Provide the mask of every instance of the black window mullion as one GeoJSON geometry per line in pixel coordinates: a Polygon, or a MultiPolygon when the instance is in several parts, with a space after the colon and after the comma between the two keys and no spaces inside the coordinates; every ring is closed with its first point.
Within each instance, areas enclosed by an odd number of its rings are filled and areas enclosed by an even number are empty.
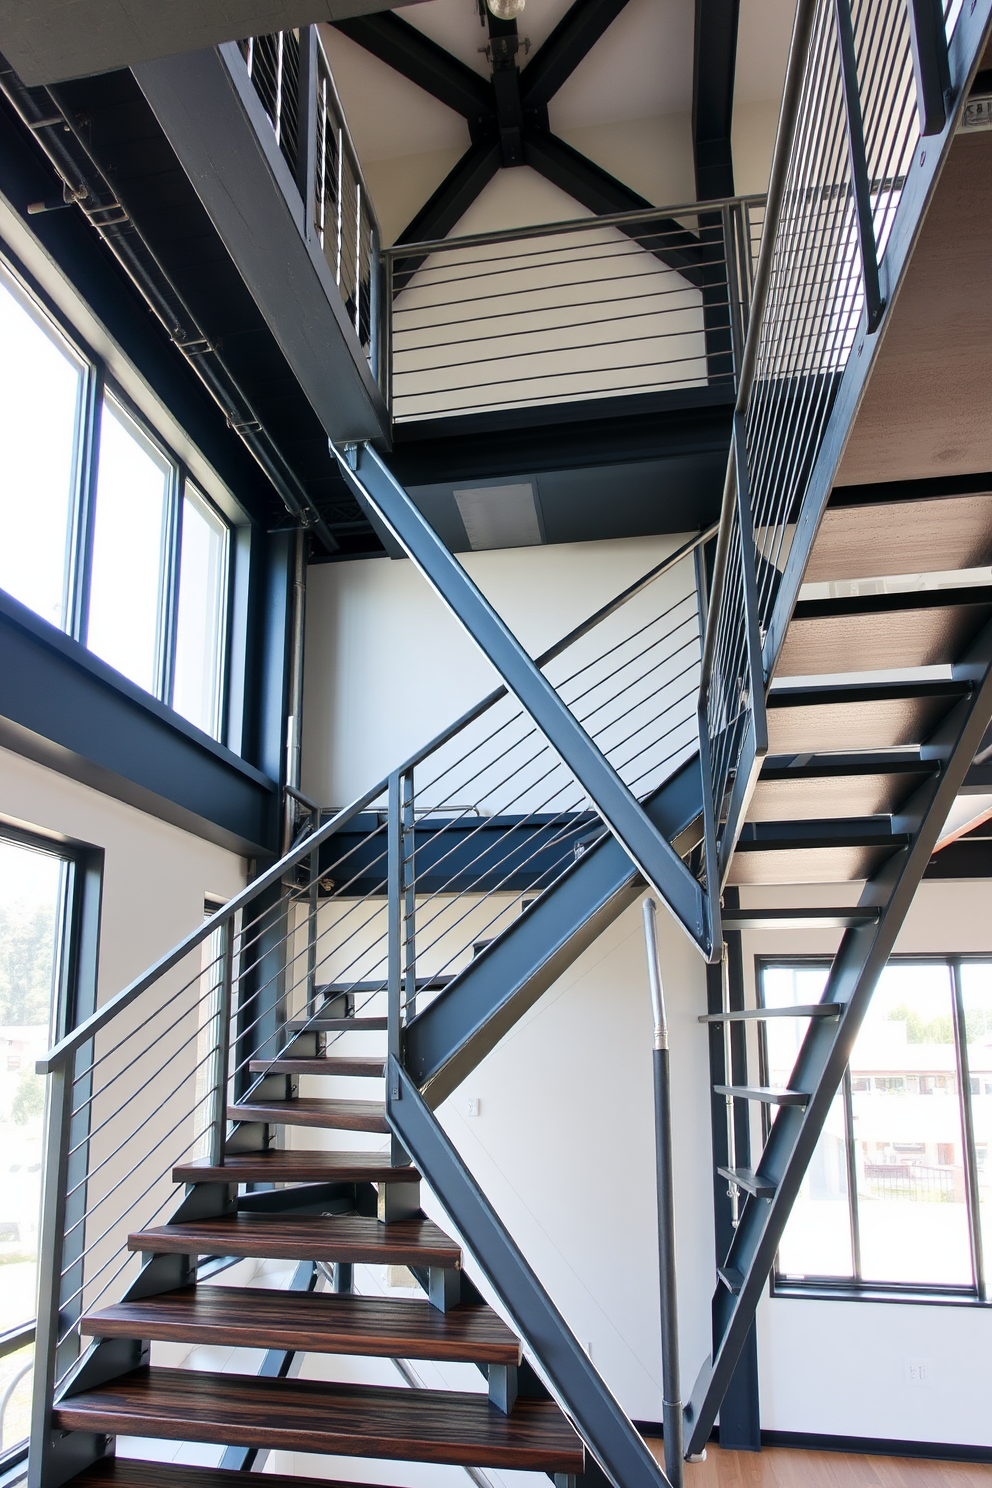
{"type": "Polygon", "coordinates": [[[954,957],[949,961],[953,988],[953,1024],[960,1106],[964,1144],[965,1188],[974,1285],[980,1299],[987,1300],[985,1275],[976,1144],[971,1096],[970,1062],[968,1052],[967,1026],[960,957],[954,957]]]}

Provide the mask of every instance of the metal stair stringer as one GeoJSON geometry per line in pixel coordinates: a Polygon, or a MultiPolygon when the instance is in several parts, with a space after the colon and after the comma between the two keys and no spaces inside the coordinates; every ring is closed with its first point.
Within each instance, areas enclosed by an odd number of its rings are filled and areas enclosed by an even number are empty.
{"type": "Polygon", "coordinates": [[[807,1104],[780,1107],[759,1162],[761,1177],[775,1186],[772,1197],[747,1197],[724,1267],[721,1278],[712,1301],[713,1351],[702,1367],[685,1410],[687,1456],[703,1451],[750,1327],[796,1197],[844,1073],[878,978],[889,958],[952,805],[992,715],[992,624],[985,627],[953,670],[954,681],[969,683],[971,692],[954,707],[921,752],[940,767],[938,773],[919,787],[892,822],[893,830],[910,834],[910,844],[887,860],[865,886],[859,905],[879,910],[877,920],[846,930],[833,964],[821,1001],[842,1006],[839,1019],[812,1018],[789,1081],[789,1089],[809,1096],[807,1104]]]}
{"type": "Polygon", "coordinates": [[[387,1117],[390,1127],[423,1175],[508,1314],[511,1323],[536,1358],[555,1395],[615,1488],[671,1488],[669,1481],[540,1282],[404,1068],[392,1058],[387,1069],[387,1117]]]}
{"type": "Polygon", "coordinates": [[[478,646],[571,771],[629,857],[668,905],[693,943],[709,960],[719,952],[713,941],[706,898],[698,882],[564,702],[374,450],[368,443],[338,446],[330,444],[345,479],[360,504],[386,526],[478,646]]]}
{"type": "MultiPolygon", "coordinates": [[[[431,1110],[437,1107],[461,1083],[553,982],[639,895],[644,882],[617,841],[605,832],[505,931],[477,954],[405,1029],[404,1064],[431,1110]]],[[[643,803],[647,813],[664,837],[684,853],[701,837],[702,789],[698,755],[694,756],[643,803]]]]}

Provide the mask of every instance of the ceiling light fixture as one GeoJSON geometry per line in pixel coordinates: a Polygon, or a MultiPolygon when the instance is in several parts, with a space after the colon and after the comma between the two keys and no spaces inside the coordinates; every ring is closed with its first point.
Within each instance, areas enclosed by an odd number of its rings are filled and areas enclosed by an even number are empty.
{"type": "Polygon", "coordinates": [[[493,16],[501,20],[513,20],[521,14],[525,7],[526,0],[486,0],[487,7],[493,16]]]}

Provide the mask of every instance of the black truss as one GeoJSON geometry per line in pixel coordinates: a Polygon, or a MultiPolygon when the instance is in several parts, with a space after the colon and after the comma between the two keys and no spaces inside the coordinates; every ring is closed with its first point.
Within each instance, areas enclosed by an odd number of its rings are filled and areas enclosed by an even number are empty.
{"type": "Polygon", "coordinates": [[[520,87],[525,108],[545,107],[623,9],[628,0],[576,0],[521,74],[520,87]]]}
{"type": "Polygon", "coordinates": [[[692,124],[696,190],[699,201],[733,196],[734,186],[731,137],[740,0],[696,0],[693,87],[692,124]]]}
{"type": "Polygon", "coordinates": [[[470,121],[491,119],[494,113],[493,90],[489,82],[396,14],[385,13],[335,22],[336,28],[403,76],[470,121]]]}

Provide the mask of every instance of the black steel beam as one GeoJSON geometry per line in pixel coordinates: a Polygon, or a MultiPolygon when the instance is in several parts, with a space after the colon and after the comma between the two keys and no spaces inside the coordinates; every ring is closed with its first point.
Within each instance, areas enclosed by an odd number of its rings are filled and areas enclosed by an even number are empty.
{"type": "Polygon", "coordinates": [[[277,783],[219,745],[14,599],[0,593],[0,741],[1,745],[231,850],[253,855],[273,851],[277,846],[279,792],[277,783]]]}
{"type": "Polygon", "coordinates": [[[703,893],[699,884],[573,714],[381,460],[368,444],[338,451],[342,469],[360,503],[384,523],[497,671],[566,765],[631,858],[665,900],[691,939],[708,955],[711,951],[703,893]]]}
{"type": "MultiPolygon", "coordinates": [[[[494,124],[492,129],[476,142],[472,144],[396,240],[398,244],[436,240],[446,236],[500,168],[502,161],[501,145],[494,124]]],[[[424,261],[422,255],[394,262],[394,288],[399,292],[409,277],[424,261]]]]}
{"type": "Polygon", "coordinates": [[[522,72],[520,85],[524,109],[546,106],[623,9],[628,0],[576,0],[522,72]]]}
{"type": "Polygon", "coordinates": [[[392,1060],[387,1071],[387,1121],[426,1179],[474,1259],[507,1310],[511,1322],[538,1361],[553,1390],[614,1485],[626,1488],[667,1488],[668,1483],[643,1440],[606,1385],[421,1096],[406,1071],[392,1060]]]}
{"type": "Polygon", "coordinates": [[[693,77],[692,128],[697,197],[701,201],[735,195],[731,138],[740,0],[696,0],[693,77]]]}
{"type": "Polygon", "coordinates": [[[479,74],[454,57],[418,29],[391,12],[336,22],[336,28],[394,70],[470,121],[492,118],[495,108],[491,84],[479,74]]]}

